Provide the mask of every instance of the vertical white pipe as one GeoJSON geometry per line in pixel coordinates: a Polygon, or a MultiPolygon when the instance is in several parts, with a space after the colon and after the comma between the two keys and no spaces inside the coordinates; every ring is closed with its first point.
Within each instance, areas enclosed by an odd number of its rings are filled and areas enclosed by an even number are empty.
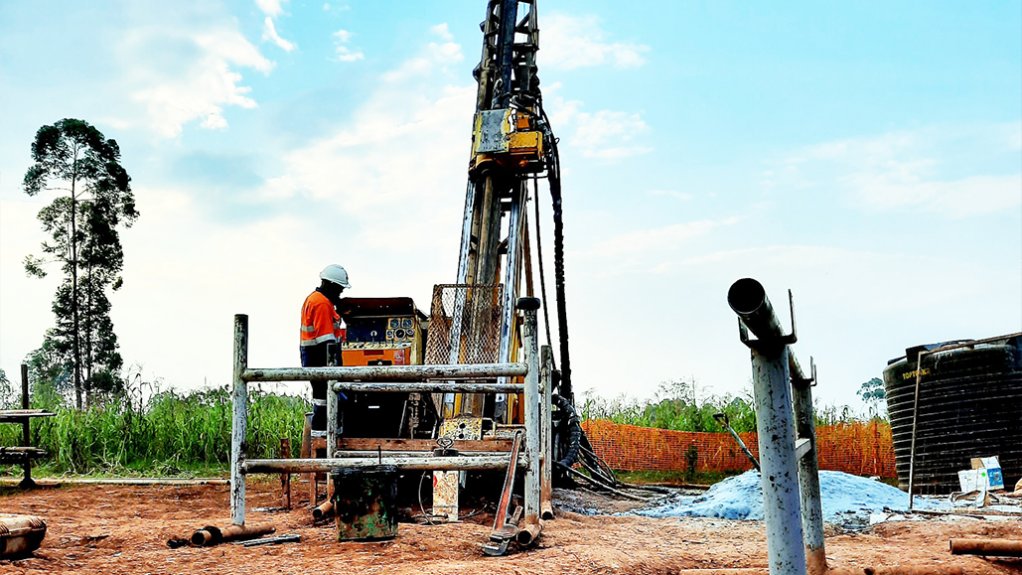
{"type": "Polygon", "coordinates": [[[544,519],[553,519],[552,494],[552,412],[552,351],[550,346],[542,346],[540,355],[542,367],[540,371],[541,377],[542,398],[540,406],[541,418],[540,428],[541,432],[542,453],[541,470],[541,514],[544,519]]]}
{"type": "Polygon", "coordinates": [[[234,356],[232,402],[233,412],[231,442],[231,508],[232,522],[236,525],[245,525],[245,479],[241,472],[242,463],[244,462],[246,446],[245,442],[247,422],[247,383],[242,376],[247,367],[248,353],[248,315],[237,313],[234,317],[234,356]]]}
{"type": "MultiPolygon", "coordinates": [[[[526,186],[520,185],[513,198],[509,217],[508,240],[504,282],[503,302],[498,362],[503,363],[510,363],[511,348],[515,314],[515,304],[518,300],[522,252],[522,243],[526,186]]],[[[495,395],[495,420],[507,423],[507,401],[506,394],[500,393],[495,395]]],[[[508,378],[499,378],[500,383],[506,382],[508,378]]]]}
{"type": "Polygon", "coordinates": [[[804,549],[797,463],[795,449],[795,432],[787,346],[781,343],[775,345],[765,344],[761,341],[752,351],[752,365],[763,496],[768,549],[768,563],[771,575],[806,575],[806,557],[804,549]]]}
{"type": "Polygon", "coordinates": [[[827,572],[823,521],[816,442],[815,425],[812,400],[811,384],[809,380],[796,380],[792,384],[797,436],[801,439],[810,439],[811,449],[798,460],[802,521],[805,538],[804,545],[808,560],[808,570],[811,575],[819,575],[827,572]]]}
{"type": "Polygon", "coordinates": [[[540,507],[541,492],[540,477],[541,444],[540,437],[541,418],[539,411],[540,404],[539,383],[539,361],[536,312],[540,302],[535,298],[521,298],[518,302],[518,308],[524,311],[523,339],[525,358],[528,370],[525,380],[525,422],[526,428],[525,441],[528,463],[525,474],[524,513],[524,524],[538,524],[541,512],[540,507]]]}
{"type": "Polygon", "coordinates": [[[327,407],[326,453],[326,457],[332,459],[336,450],[337,440],[337,429],[338,407],[337,391],[334,388],[334,381],[327,381],[327,407]]]}

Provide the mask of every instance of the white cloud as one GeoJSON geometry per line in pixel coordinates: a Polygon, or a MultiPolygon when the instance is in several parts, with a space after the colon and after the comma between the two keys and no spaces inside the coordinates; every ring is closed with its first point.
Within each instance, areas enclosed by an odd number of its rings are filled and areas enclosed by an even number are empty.
{"type": "Polygon", "coordinates": [[[575,128],[570,137],[566,139],[566,144],[578,148],[584,156],[603,159],[618,159],[648,153],[653,148],[636,143],[640,136],[648,132],[649,128],[640,114],[608,110],[601,110],[594,113],[575,112],[573,120],[575,128]]]}
{"type": "Polygon", "coordinates": [[[426,77],[439,71],[448,69],[449,65],[463,61],[461,46],[454,41],[446,23],[432,26],[429,31],[440,40],[428,42],[422,50],[422,55],[407,60],[393,70],[384,74],[383,79],[388,82],[399,83],[419,77],[426,77]]]}
{"type": "Polygon", "coordinates": [[[541,50],[538,57],[542,69],[569,69],[610,65],[619,68],[632,68],[642,66],[645,62],[644,54],[649,51],[649,47],[643,44],[607,41],[607,34],[602,28],[599,20],[596,16],[588,15],[575,16],[562,13],[553,13],[542,17],[541,50]]]}
{"type": "Polygon", "coordinates": [[[288,0],[256,0],[256,4],[263,13],[270,17],[276,17],[283,13],[283,4],[288,0]]]}
{"type": "Polygon", "coordinates": [[[618,234],[595,244],[587,253],[601,257],[619,257],[675,250],[688,240],[711,233],[718,228],[737,224],[740,219],[733,217],[720,220],[704,220],[678,223],[660,227],[630,231],[618,234]]]}
{"type": "Polygon", "coordinates": [[[435,210],[438,194],[457,205],[464,191],[467,139],[475,90],[472,84],[449,84],[450,76],[443,74],[424,75],[413,73],[419,66],[408,63],[424,61],[427,66],[441,70],[453,53],[460,53],[460,47],[444,35],[446,27],[432,29],[445,41],[442,45],[431,42],[414,57],[380,76],[379,83],[347,122],[325,137],[308,143],[283,155],[281,172],[269,179],[256,195],[266,201],[295,198],[325,204],[329,210],[366,223],[379,222],[382,214],[387,214],[385,229],[396,232],[379,234],[380,226],[373,224],[370,233],[372,245],[400,245],[413,236],[424,242],[436,240],[436,228],[457,231],[458,210],[435,210]]]}
{"type": "Polygon", "coordinates": [[[874,137],[842,139],[811,146],[798,151],[764,173],[764,186],[768,189],[809,189],[824,184],[843,192],[856,204],[865,209],[879,211],[907,211],[920,210],[953,218],[961,218],[1004,211],[1022,205],[1022,171],[985,173],[988,168],[978,165],[975,154],[990,157],[1018,152],[1019,129],[994,126],[893,132],[874,137]]]}
{"type": "Polygon", "coordinates": [[[655,189],[648,192],[649,195],[656,197],[662,197],[671,198],[680,201],[686,202],[692,200],[694,197],[693,193],[670,189],[655,189]]]}
{"type": "Polygon", "coordinates": [[[351,35],[350,31],[344,29],[340,29],[333,34],[335,54],[337,60],[343,62],[354,62],[364,59],[364,53],[359,49],[354,49],[348,45],[351,39],[351,35]]]}
{"type": "Polygon", "coordinates": [[[286,52],[292,52],[295,48],[295,44],[281,37],[277,31],[273,19],[269,16],[264,17],[264,23],[263,40],[269,40],[286,52]]]}
{"type": "Polygon", "coordinates": [[[126,35],[120,47],[121,54],[129,69],[127,74],[131,99],[144,107],[148,126],[162,137],[176,137],[185,125],[198,119],[202,127],[209,129],[222,129],[228,126],[223,114],[226,107],[256,108],[257,104],[249,95],[251,89],[241,84],[242,76],[237,68],[249,68],[268,74],[274,65],[232,25],[187,33],[182,33],[155,27],[139,29],[126,35]],[[149,58],[171,59],[172,65],[153,66],[149,58]]]}

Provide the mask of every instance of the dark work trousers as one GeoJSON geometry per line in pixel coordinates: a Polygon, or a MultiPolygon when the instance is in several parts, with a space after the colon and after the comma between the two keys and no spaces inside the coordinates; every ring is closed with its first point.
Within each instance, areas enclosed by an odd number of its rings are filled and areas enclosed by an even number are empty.
{"type": "MultiPolygon", "coordinates": [[[[312,346],[306,346],[300,347],[302,367],[315,367],[338,366],[342,365],[340,350],[339,346],[333,342],[325,342],[312,346]]],[[[326,405],[327,381],[309,381],[312,387],[313,407],[312,430],[317,431],[326,431],[326,405]]],[[[343,407],[339,402],[339,410],[343,407]]],[[[339,418],[342,417],[339,411],[339,418]]]]}

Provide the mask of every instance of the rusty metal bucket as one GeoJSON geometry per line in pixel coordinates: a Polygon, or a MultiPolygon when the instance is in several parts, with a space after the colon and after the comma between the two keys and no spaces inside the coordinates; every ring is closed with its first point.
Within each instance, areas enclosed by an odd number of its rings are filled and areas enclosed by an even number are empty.
{"type": "Polygon", "coordinates": [[[46,523],[38,517],[26,515],[0,514],[0,558],[4,558],[25,555],[30,553],[39,547],[46,533],[46,523]]]}
{"type": "Polygon", "coordinates": [[[395,466],[377,466],[365,468],[335,468],[331,471],[334,481],[334,509],[336,520],[338,541],[369,541],[391,539],[397,536],[397,488],[398,472],[395,466]]]}

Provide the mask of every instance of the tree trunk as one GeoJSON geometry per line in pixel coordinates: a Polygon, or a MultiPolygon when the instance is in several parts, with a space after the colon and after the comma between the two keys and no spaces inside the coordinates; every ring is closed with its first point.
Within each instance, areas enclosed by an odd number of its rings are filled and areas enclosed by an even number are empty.
{"type": "Polygon", "coordinates": [[[80,411],[83,407],[79,326],[78,290],[77,279],[78,266],[77,253],[76,218],[77,206],[76,189],[78,149],[76,145],[74,153],[74,166],[72,171],[71,188],[71,235],[70,239],[71,253],[72,298],[72,324],[74,386],[75,392],[76,406],[80,411]]]}
{"type": "Polygon", "coordinates": [[[92,281],[93,265],[89,259],[86,271],[84,281],[87,287],[87,293],[85,307],[83,311],[85,343],[85,347],[83,360],[85,371],[84,383],[87,385],[86,394],[86,398],[89,399],[91,389],[93,370],[92,335],[94,328],[93,293],[92,281]]]}

